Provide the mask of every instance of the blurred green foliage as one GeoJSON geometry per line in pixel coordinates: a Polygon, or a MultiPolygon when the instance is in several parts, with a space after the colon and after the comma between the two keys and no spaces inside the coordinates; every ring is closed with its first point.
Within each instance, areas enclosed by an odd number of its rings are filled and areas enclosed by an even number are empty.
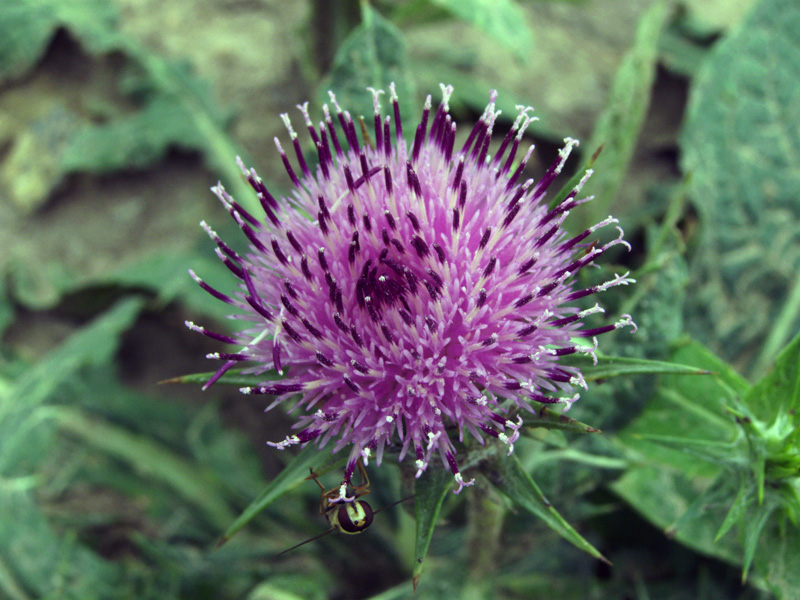
{"type": "Polygon", "coordinates": [[[800,397],[798,243],[800,8],[782,0],[655,2],[368,0],[161,3],[154,0],[5,0],[0,6],[0,232],[4,245],[0,275],[0,598],[251,598],[408,598],[443,598],[796,598],[800,589],[797,402],[800,397]],[[204,217],[231,240],[207,189],[221,177],[238,201],[257,213],[259,205],[239,176],[235,155],[256,157],[276,191],[283,185],[271,138],[281,134],[278,114],[309,98],[327,102],[329,88],[353,115],[372,116],[368,86],[386,89],[393,80],[410,124],[427,94],[437,95],[439,81],[456,86],[451,105],[460,123],[474,120],[495,88],[502,120],[513,121],[516,104],[534,104],[542,121],[528,132],[540,148],[532,175],[539,176],[566,135],[588,138],[575,162],[598,170],[585,191],[597,196],[583,216],[593,223],[612,211],[636,243],[631,257],[615,257],[639,279],[635,287],[608,296],[609,311],[634,314],[639,334],[611,341],[596,366],[579,360],[592,389],[567,417],[551,410],[529,418],[511,459],[495,446],[465,448],[469,472],[481,479],[474,494],[450,495],[451,479],[434,471],[413,488],[413,474],[390,464],[371,472],[373,507],[385,506],[416,492],[416,501],[381,512],[365,536],[328,536],[282,557],[278,552],[324,530],[317,487],[305,480],[310,466],[330,485],[343,458],[308,447],[293,457],[267,451],[263,441],[283,437],[288,424],[223,383],[243,384],[236,373],[204,396],[196,386],[156,388],[156,381],[205,370],[197,361],[205,346],[179,327],[184,318],[224,318],[226,308],[198,290],[186,273],[189,266],[223,290],[228,277],[196,225],[204,217]]]}

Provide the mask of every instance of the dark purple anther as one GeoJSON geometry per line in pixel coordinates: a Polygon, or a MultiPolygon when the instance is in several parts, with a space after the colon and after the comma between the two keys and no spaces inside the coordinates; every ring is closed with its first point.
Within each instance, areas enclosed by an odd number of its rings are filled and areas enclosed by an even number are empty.
{"type": "Polygon", "coordinates": [[[278,240],[274,237],[271,238],[271,243],[273,251],[276,257],[281,264],[286,265],[288,262],[286,257],[280,247],[278,240]]]}
{"type": "Polygon", "coordinates": [[[308,331],[317,339],[322,339],[322,333],[315,327],[305,318],[302,318],[301,321],[308,331]]]}
{"type": "Polygon", "coordinates": [[[406,215],[410,222],[414,230],[418,232],[420,229],[420,225],[418,220],[414,213],[410,211],[406,211],[406,215]]]}
{"type": "Polygon", "coordinates": [[[286,236],[291,245],[298,253],[302,255],[303,251],[301,246],[290,229],[286,231],[286,236]]]}
{"type": "Polygon", "coordinates": [[[488,278],[494,270],[497,262],[497,258],[493,256],[490,260],[482,274],[483,278],[488,278]]]}
{"type": "Polygon", "coordinates": [[[305,278],[309,281],[313,278],[308,265],[307,255],[303,254],[301,258],[301,270],[305,278]]]}

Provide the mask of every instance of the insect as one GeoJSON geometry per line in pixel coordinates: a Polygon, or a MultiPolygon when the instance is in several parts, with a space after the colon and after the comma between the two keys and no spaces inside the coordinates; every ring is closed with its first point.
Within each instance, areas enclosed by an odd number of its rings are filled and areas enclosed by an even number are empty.
{"type": "Polygon", "coordinates": [[[277,556],[284,554],[301,546],[336,531],[351,535],[361,533],[371,525],[375,514],[392,507],[413,497],[409,496],[375,511],[371,507],[367,501],[358,499],[370,493],[369,486],[369,478],[360,460],[357,464],[361,480],[360,486],[353,486],[344,480],[340,486],[326,490],[312,469],[308,479],[312,479],[321,488],[320,509],[320,514],[326,517],[330,525],[329,529],[281,552],[277,556]],[[348,487],[352,487],[352,495],[347,495],[348,487]]]}

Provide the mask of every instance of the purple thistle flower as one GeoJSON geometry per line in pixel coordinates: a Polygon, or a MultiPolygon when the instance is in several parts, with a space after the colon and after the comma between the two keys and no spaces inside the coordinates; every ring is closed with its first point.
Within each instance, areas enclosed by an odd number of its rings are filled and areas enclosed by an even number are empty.
{"type": "Polygon", "coordinates": [[[604,310],[598,305],[581,312],[571,301],[634,281],[625,274],[599,285],[576,290],[573,276],[617,243],[629,246],[621,237],[599,247],[581,243],[600,227],[618,223],[611,217],[570,239],[561,225],[571,209],[585,201],[575,197],[592,172],[552,211],[542,199],[578,141],[567,138],[557,160],[539,181],[519,181],[533,147],[512,171],[532,109],[524,106],[494,157],[487,154],[497,116],[495,94],[462,148],[455,149],[456,125],[449,113],[450,86],[442,86],[443,100],[432,116],[429,95],[411,146],[403,140],[397,96],[390,86],[394,118],[382,116],[379,101],[382,90],[371,90],[374,98],[374,139],[360,145],[353,120],[330,93],[339,128],[324,105],[325,121],[314,128],[306,104],[300,107],[320,164],[311,170],[287,115],[283,115],[295,154],[298,173],[276,137],[276,145],[294,187],[290,198],[274,199],[254,170],[239,166],[257,194],[267,219],[253,217],[219,185],[212,189],[250,241],[250,253],[240,257],[202,222],[217,247],[217,255],[241,282],[232,297],[217,291],[190,272],[203,289],[234,307],[249,327],[229,337],[187,322],[188,327],[220,341],[242,347],[237,352],[208,355],[225,361],[204,389],[241,361],[254,363],[247,372],[258,374],[274,369],[286,379],[240,390],[244,393],[275,396],[268,410],[294,395],[305,412],[296,425],[299,432],[271,445],[279,449],[316,440],[320,447],[336,437],[334,451],[351,445],[344,481],[349,482],[359,458],[381,460],[386,445],[398,441],[401,460],[412,451],[419,477],[437,451],[461,488],[467,485],[459,472],[450,432],[498,438],[512,449],[523,421],[516,409],[534,410],[536,403],[571,405],[578,397],[573,388],[587,386],[578,368],[558,365],[559,357],[578,352],[594,355],[597,335],[628,325],[636,328],[628,314],[609,325],[586,329],[583,320],[604,310]],[[595,338],[592,346],[574,343],[576,338],[595,338]]]}

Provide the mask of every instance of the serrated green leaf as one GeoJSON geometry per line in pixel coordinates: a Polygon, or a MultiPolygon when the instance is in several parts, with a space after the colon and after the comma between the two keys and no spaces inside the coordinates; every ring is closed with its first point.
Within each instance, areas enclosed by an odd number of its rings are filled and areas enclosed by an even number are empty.
{"type": "Polygon", "coordinates": [[[689,194],[700,215],[702,236],[692,265],[692,300],[688,314],[692,331],[717,344],[714,348],[729,357],[748,356],[753,348],[763,347],[755,372],[764,369],[800,327],[800,246],[796,242],[797,223],[800,218],[800,154],[796,150],[800,145],[800,63],[797,59],[796,33],[800,25],[800,5],[795,2],[768,0],[760,2],[740,26],[714,47],[691,92],[681,144],[682,172],[692,175],[689,194]]]}
{"type": "Polygon", "coordinates": [[[487,460],[481,467],[482,472],[497,490],[507,497],[515,504],[543,520],[550,528],[572,544],[596,558],[605,562],[609,561],[573,528],[545,497],[541,490],[530,475],[524,470],[517,457],[513,455],[487,460]]]}
{"type": "Polygon", "coordinates": [[[666,386],[676,389],[686,396],[690,396],[694,393],[707,398],[709,394],[723,392],[726,397],[736,396],[741,397],[748,393],[752,385],[734,369],[730,364],[696,341],[689,341],[676,348],[671,357],[672,362],[706,370],[713,373],[713,377],[692,379],[670,376],[665,376],[663,380],[666,386]]]}
{"type": "Polygon", "coordinates": [[[453,485],[451,474],[443,469],[429,469],[421,478],[416,480],[415,489],[414,507],[416,524],[416,537],[414,553],[414,564],[412,572],[413,587],[416,588],[424,568],[424,563],[427,553],[443,502],[453,485]]]}
{"type": "Polygon", "coordinates": [[[649,103],[650,92],[654,80],[657,59],[658,40],[672,10],[667,3],[659,2],[649,8],[639,22],[634,46],[626,55],[615,77],[606,107],[596,123],[588,148],[592,153],[602,145],[603,149],[596,162],[598,170],[587,183],[583,192],[595,195],[595,200],[579,212],[581,221],[574,224],[578,230],[583,230],[604,218],[609,212],[623,182],[634,151],[649,103]]]}
{"type": "Polygon", "coordinates": [[[433,4],[470,23],[513,51],[521,61],[527,62],[533,54],[534,35],[526,21],[526,14],[518,4],[512,0],[430,0],[433,4]]]}
{"type": "Polygon", "coordinates": [[[117,13],[115,5],[105,0],[76,0],[69,2],[63,2],[59,0],[4,0],[0,13],[0,82],[20,76],[33,67],[43,54],[51,38],[58,27],[65,26],[87,41],[93,48],[108,48],[113,44],[117,13]]]}
{"type": "Polygon", "coordinates": [[[694,341],[676,349],[671,358],[674,364],[682,364],[715,373],[707,377],[687,378],[672,374],[663,376],[654,399],[636,419],[620,433],[619,439],[628,447],[635,450],[651,460],[685,470],[690,473],[711,476],[717,473],[721,462],[729,464],[737,460],[747,460],[747,449],[740,445],[741,435],[727,407],[750,386],[726,363],[694,341]]]}
{"type": "MultiPolygon", "coordinates": [[[[349,35],[337,50],[330,73],[318,88],[318,96],[321,104],[329,103],[328,90],[334,92],[342,109],[349,111],[355,121],[362,115],[370,131],[372,127],[373,105],[372,96],[366,88],[389,90],[389,84],[394,81],[404,123],[408,123],[414,107],[414,84],[408,67],[405,41],[401,32],[391,23],[385,19],[366,2],[361,0],[362,24],[349,35]]],[[[385,95],[383,103],[387,103],[385,95]]]]}
{"type": "MultiPolygon", "coordinates": [[[[309,477],[309,469],[320,462],[320,450],[311,444],[304,448],[288,463],[277,477],[270,482],[242,513],[227,529],[218,543],[217,548],[225,543],[268,506],[284,494],[302,484],[309,477]]],[[[346,461],[345,449],[333,455],[332,460],[343,466],[346,461]]],[[[321,475],[325,470],[321,469],[314,472],[321,475]]]]}

